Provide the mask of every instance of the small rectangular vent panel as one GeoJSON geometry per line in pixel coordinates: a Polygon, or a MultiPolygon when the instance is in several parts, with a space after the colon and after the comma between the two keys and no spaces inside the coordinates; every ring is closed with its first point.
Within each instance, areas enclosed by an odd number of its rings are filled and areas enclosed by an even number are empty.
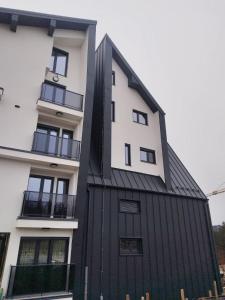
{"type": "Polygon", "coordinates": [[[125,213],[139,213],[140,211],[140,202],[138,201],[124,200],[120,200],[120,212],[125,213]]]}

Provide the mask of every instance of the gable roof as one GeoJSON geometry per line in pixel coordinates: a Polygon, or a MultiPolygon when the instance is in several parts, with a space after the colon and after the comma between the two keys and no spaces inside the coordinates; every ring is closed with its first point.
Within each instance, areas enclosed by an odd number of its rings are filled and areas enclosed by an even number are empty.
{"type": "Polygon", "coordinates": [[[207,198],[192,177],[180,160],[171,147],[168,144],[169,158],[169,166],[171,178],[171,185],[172,187],[171,191],[168,191],[164,182],[159,176],[155,176],[147,174],[124,170],[124,169],[111,168],[111,174],[110,178],[103,178],[99,173],[99,171],[95,164],[94,160],[92,159],[89,166],[88,184],[93,185],[103,185],[109,187],[135,190],[149,192],[155,192],[188,197],[202,199],[207,201],[207,198]]]}
{"type": "Polygon", "coordinates": [[[112,56],[126,75],[128,79],[128,86],[131,88],[135,89],[140,95],[153,112],[159,111],[163,114],[166,114],[157,102],[153,97],[140,79],[131,67],[122,54],[113,42],[110,37],[106,34],[103,39],[99,46],[100,46],[102,42],[106,40],[109,43],[112,48],[112,56]]]}

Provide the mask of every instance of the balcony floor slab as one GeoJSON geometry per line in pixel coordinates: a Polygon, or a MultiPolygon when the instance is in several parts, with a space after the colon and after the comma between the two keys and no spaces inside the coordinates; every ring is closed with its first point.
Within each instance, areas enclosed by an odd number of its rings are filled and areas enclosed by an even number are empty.
{"type": "Polygon", "coordinates": [[[78,227],[78,220],[76,219],[65,219],[45,218],[37,218],[19,217],[16,222],[16,228],[27,228],[32,229],[30,228],[39,229],[44,229],[42,228],[49,229],[55,229],[70,230],[77,229],[78,227]]]}

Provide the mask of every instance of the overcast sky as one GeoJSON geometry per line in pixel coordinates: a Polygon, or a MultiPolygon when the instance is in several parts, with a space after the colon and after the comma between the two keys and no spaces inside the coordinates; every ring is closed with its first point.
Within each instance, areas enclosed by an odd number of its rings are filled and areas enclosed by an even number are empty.
{"type": "MultiPolygon", "coordinates": [[[[107,32],[157,101],[166,113],[167,133],[169,142],[202,189],[206,193],[218,188],[225,182],[225,0],[94,0],[7,0],[0,0],[0,6],[77,17],[97,20],[97,46],[106,32],[107,32]]],[[[225,221],[225,193],[211,198],[210,205],[213,224],[219,224],[225,221]]]]}

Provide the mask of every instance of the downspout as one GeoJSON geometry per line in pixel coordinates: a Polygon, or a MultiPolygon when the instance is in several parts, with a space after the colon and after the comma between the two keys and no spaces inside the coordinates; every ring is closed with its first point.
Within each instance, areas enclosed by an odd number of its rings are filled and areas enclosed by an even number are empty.
{"type": "Polygon", "coordinates": [[[100,300],[103,300],[103,294],[102,290],[103,284],[104,266],[104,248],[103,244],[104,240],[104,221],[105,199],[105,192],[106,186],[104,182],[102,197],[102,201],[101,222],[101,256],[100,277],[100,290],[101,288],[100,295],[100,300]]]}

